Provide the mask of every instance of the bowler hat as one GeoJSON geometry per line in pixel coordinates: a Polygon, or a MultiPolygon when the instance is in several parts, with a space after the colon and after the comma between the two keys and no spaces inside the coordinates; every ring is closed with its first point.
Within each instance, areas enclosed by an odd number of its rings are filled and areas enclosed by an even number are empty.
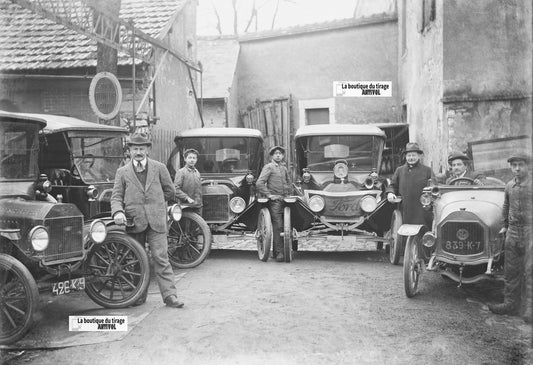
{"type": "Polygon", "coordinates": [[[448,158],[448,163],[452,164],[451,163],[451,162],[457,159],[460,159],[464,161],[470,161],[470,158],[461,152],[455,151],[450,154],[448,158]]]}
{"type": "Polygon", "coordinates": [[[507,161],[510,163],[511,163],[514,161],[521,160],[525,162],[527,164],[529,164],[531,160],[531,156],[529,154],[522,152],[518,152],[520,153],[515,153],[509,157],[507,161]]]}
{"type": "Polygon", "coordinates": [[[419,147],[418,143],[414,142],[410,143],[408,143],[406,144],[406,148],[404,152],[406,153],[411,152],[416,152],[420,154],[423,154],[423,152],[419,147]]]}
{"type": "Polygon", "coordinates": [[[272,147],[269,151],[269,155],[272,156],[275,152],[279,150],[282,154],[285,154],[285,149],[283,147],[279,146],[276,146],[272,147]]]}
{"type": "Polygon", "coordinates": [[[149,139],[147,134],[142,132],[140,133],[135,133],[132,135],[127,143],[129,145],[145,145],[150,146],[153,144],[152,143],[149,139]]]}

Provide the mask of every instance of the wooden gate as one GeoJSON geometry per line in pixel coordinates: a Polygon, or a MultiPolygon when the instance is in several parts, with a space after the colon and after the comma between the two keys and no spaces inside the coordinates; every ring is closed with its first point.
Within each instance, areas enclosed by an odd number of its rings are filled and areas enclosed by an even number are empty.
{"type": "Polygon", "coordinates": [[[278,145],[285,147],[287,153],[285,157],[288,166],[292,166],[292,141],[294,134],[294,126],[292,114],[292,103],[291,96],[268,100],[257,100],[254,105],[249,106],[246,110],[240,111],[240,118],[243,123],[244,127],[257,129],[261,131],[264,137],[265,153],[265,161],[269,161],[268,150],[272,147],[278,145]]]}

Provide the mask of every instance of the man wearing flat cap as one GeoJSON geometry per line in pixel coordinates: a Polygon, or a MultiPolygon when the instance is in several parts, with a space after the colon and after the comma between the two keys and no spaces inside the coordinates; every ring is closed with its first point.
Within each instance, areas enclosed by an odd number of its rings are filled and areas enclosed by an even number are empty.
{"type": "Polygon", "coordinates": [[[428,184],[428,180],[434,178],[433,174],[430,167],[421,164],[420,160],[423,152],[419,147],[417,143],[407,143],[405,151],[406,163],[396,169],[391,180],[391,183],[387,189],[387,200],[394,201],[399,194],[402,198],[401,206],[402,220],[403,224],[424,224],[430,227],[432,219],[431,212],[424,210],[419,200],[423,190],[428,184]]]}
{"type": "MultiPolygon", "coordinates": [[[[132,135],[128,143],[131,155],[131,161],[117,170],[111,200],[111,207],[113,219],[117,225],[125,225],[128,219],[133,219],[133,227],[127,227],[127,232],[144,246],[145,242],[149,243],[154,264],[154,269],[157,281],[164,303],[170,307],[179,308],[184,305],[177,299],[174,281],[174,274],[168,258],[167,225],[167,201],[175,199],[175,188],[166,166],[159,162],[148,158],[148,152],[151,142],[145,133],[137,133],[132,135]]],[[[140,304],[146,299],[146,295],[136,304],[140,304]]]]}
{"type": "Polygon", "coordinates": [[[269,209],[272,221],[273,229],[273,257],[278,262],[284,262],[283,249],[283,241],[280,234],[283,230],[283,198],[290,194],[290,179],[288,171],[286,167],[282,162],[285,154],[285,149],[280,146],[274,146],[269,151],[272,161],[264,166],[256,183],[256,186],[260,194],[270,198],[269,209]]]}
{"type": "MultiPolygon", "coordinates": [[[[467,165],[471,158],[460,152],[452,152],[448,158],[448,162],[451,168],[450,175],[446,180],[446,184],[460,184],[464,184],[461,180],[457,180],[457,183],[455,182],[457,178],[458,179],[471,179],[477,185],[483,185],[482,181],[485,177],[481,174],[477,174],[469,169],[467,165]]],[[[470,183],[466,182],[466,184],[472,184],[470,183]]]]}
{"type": "Polygon", "coordinates": [[[496,314],[521,314],[524,320],[530,323],[532,319],[533,273],[533,257],[531,229],[532,215],[532,181],[530,169],[531,155],[523,153],[516,153],[508,159],[514,177],[505,187],[503,210],[503,220],[504,226],[499,233],[505,234],[505,251],[504,274],[505,283],[503,303],[489,305],[489,309],[496,314]]]}

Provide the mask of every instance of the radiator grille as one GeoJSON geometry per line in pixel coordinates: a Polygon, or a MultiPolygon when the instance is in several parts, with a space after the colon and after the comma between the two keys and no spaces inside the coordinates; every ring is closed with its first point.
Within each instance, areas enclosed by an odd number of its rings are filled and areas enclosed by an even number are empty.
{"type": "Polygon", "coordinates": [[[229,197],[226,195],[203,195],[203,201],[202,216],[206,222],[225,222],[229,221],[229,197]]]}
{"type": "Polygon", "coordinates": [[[44,223],[49,232],[50,238],[48,247],[45,251],[45,262],[49,262],[83,257],[83,219],[80,215],[79,217],[62,217],[46,219],[44,223]]]}
{"type": "Polygon", "coordinates": [[[460,255],[471,255],[480,253],[484,251],[484,229],[479,223],[471,222],[447,222],[442,225],[440,239],[443,251],[453,254],[460,255]]]}

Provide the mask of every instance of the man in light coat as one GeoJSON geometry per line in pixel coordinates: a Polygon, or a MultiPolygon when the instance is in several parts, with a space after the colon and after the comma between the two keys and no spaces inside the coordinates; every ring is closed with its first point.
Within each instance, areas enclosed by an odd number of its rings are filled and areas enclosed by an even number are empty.
{"type": "Polygon", "coordinates": [[[168,257],[167,224],[167,201],[175,199],[175,188],[168,171],[165,165],[147,157],[151,142],[143,132],[132,135],[128,143],[131,155],[131,161],[117,170],[111,200],[112,217],[117,225],[125,225],[128,218],[133,220],[133,227],[127,227],[127,232],[144,246],[146,241],[149,245],[151,250],[157,282],[164,302],[167,306],[180,309],[184,305],[177,299],[174,281],[174,274],[168,257]]]}

